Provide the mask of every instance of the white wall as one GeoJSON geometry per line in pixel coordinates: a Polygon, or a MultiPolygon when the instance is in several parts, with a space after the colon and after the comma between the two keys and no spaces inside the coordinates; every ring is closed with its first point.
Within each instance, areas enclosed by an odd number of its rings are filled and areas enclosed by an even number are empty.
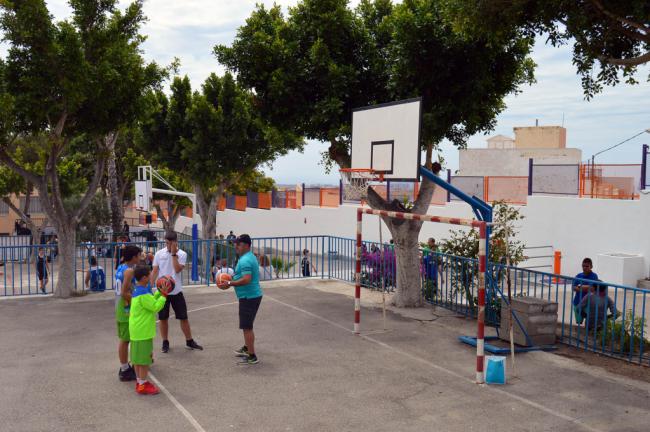
{"type": "MultiPolygon", "coordinates": [[[[583,258],[590,255],[596,265],[598,253],[620,253],[641,254],[644,258],[646,276],[650,267],[650,195],[641,194],[641,200],[609,200],[538,196],[529,197],[527,206],[520,207],[525,218],[521,223],[520,238],[528,246],[552,245],[563,253],[562,274],[574,275],[581,271],[580,265],[583,258]]],[[[306,207],[300,210],[284,209],[261,210],[248,208],[246,212],[231,211],[218,212],[217,232],[225,234],[232,230],[236,233],[247,233],[254,237],[313,235],[329,235],[354,238],[356,230],[356,206],[345,205],[339,208],[306,207]]],[[[463,203],[452,202],[445,206],[431,206],[428,213],[434,215],[473,218],[471,207],[463,203]]],[[[450,229],[458,229],[444,224],[424,223],[419,239],[424,242],[429,236],[438,239],[448,237],[450,229]]],[[[364,215],[364,239],[377,241],[379,236],[377,216],[364,215]]],[[[384,226],[384,241],[388,240],[390,235],[384,226]]]]}

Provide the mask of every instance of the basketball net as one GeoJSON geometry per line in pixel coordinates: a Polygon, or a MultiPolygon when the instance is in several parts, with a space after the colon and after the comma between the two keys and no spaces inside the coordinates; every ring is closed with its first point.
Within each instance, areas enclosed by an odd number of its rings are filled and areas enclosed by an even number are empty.
{"type": "Polygon", "coordinates": [[[341,177],[343,188],[343,201],[356,201],[367,202],[368,191],[369,183],[372,181],[383,181],[383,175],[371,169],[353,169],[348,168],[340,170],[341,177]]]}

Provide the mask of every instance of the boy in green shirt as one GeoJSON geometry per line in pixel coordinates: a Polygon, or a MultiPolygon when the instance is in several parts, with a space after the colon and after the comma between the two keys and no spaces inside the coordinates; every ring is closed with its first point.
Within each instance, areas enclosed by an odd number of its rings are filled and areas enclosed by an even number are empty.
{"type": "Polygon", "coordinates": [[[159,393],[158,387],[147,381],[149,367],[152,363],[153,342],[156,332],[156,314],[164,307],[169,287],[168,283],[153,294],[149,282],[150,270],[148,266],[137,265],[134,270],[134,277],[136,281],[136,285],[132,295],[129,319],[129,330],[131,341],[130,359],[135,368],[137,377],[136,392],[145,395],[154,395],[159,393]]]}

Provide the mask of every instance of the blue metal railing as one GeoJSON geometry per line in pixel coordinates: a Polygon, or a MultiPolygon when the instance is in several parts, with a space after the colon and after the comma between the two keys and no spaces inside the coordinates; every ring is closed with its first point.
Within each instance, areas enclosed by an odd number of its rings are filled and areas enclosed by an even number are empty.
{"type": "MultiPolygon", "coordinates": [[[[506,275],[510,274],[510,291],[512,296],[530,296],[558,303],[558,340],[570,346],[649,365],[648,341],[650,309],[650,290],[560,276],[545,272],[490,263],[488,267],[486,308],[486,323],[498,328],[500,323],[501,298],[508,295],[506,275]],[[578,285],[588,285],[586,300],[580,309],[574,307],[573,300],[578,285]],[[606,296],[596,294],[599,287],[606,287],[606,296]],[[602,309],[609,304],[616,313],[602,309]]],[[[294,237],[262,237],[253,239],[253,248],[260,262],[261,279],[295,279],[313,277],[355,282],[356,240],[348,238],[315,235],[294,237]]],[[[477,317],[478,269],[476,260],[433,252],[423,252],[420,266],[423,297],[428,302],[468,317],[477,317]]],[[[42,247],[48,275],[44,292],[53,293],[60,266],[61,258],[51,245],[24,246],[0,246],[0,296],[33,295],[41,293],[41,284],[35,258],[42,247]]],[[[182,278],[183,286],[214,284],[214,275],[222,266],[234,268],[237,260],[234,246],[226,240],[179,240],[179,246],[189,254],[182,278]]],[[[362,247],[361,286],[376,290],[394,291],[396,285],[397,267],[392,245],[365,241],[362,247]]],[[[75,261],[76,274],[75,289],[79,291],[86,289],[85,278],[90,267],[89,258],[93,255],[106,274],[106,289],[111,290],[122,243],[86,243],[77,246],[75,261]]],[[[145,253],[153,254],[165,246],[163,241],[131,242],[142,248],[145,253]]]]}

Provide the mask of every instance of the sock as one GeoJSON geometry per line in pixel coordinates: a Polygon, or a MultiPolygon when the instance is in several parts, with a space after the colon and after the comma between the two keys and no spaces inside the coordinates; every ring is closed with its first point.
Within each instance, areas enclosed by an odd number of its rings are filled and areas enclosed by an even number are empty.
{"type": "Polygon", "coordinates": [[[186,344],[189,344],[193,342],[193,338],[191,339],[186,340],[186,344]]]}
{"type": "Polygon", "coordinates": [[[146,380],[138,378],[137,377],[137,381],[138,385],[141,385],[145,383],[146,381],[146,380]]]}
{"type": "Polygon", "coordinates": [[[121,371],[125,371],[129,369],[130,367],[129,363],[128,363],[121,364],[121,368],[120,366],[121,371]]]}

